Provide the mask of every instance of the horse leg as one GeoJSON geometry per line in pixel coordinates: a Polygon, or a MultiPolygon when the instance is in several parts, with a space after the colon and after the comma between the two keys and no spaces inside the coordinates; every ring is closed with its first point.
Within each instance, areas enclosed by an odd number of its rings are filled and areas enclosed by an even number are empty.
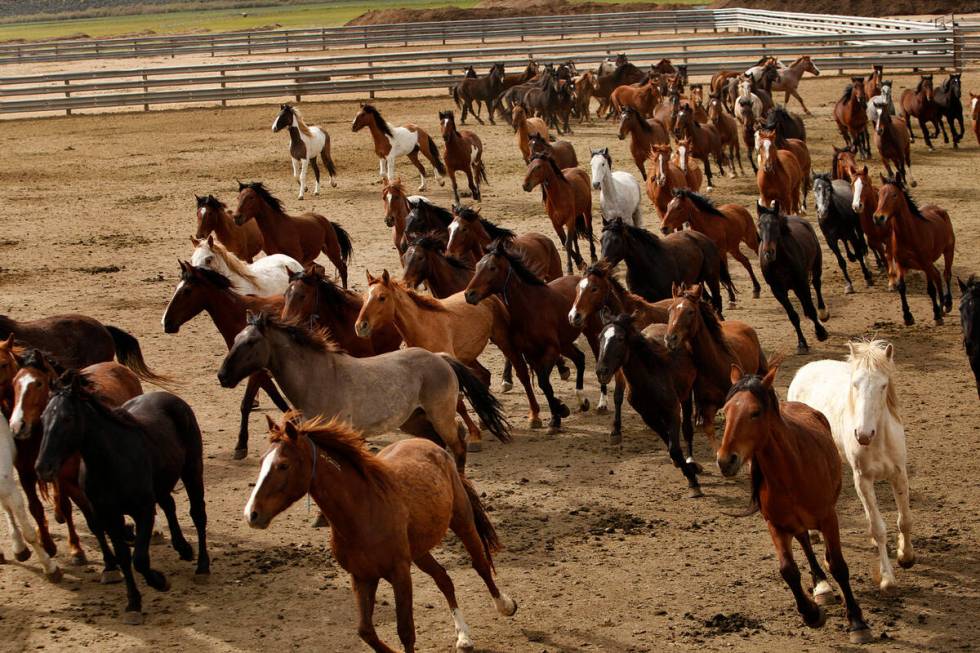
{"type": "Polygon", "coordinates": [[[942,289],[942,283],[938,272],[930,262],[925,267],[928,269],[924,270],[927,280],[927,292],[930,299],[934,314],[935,324],[938,326],[944,323],[941,297],[942,289]]]}
{"type": "MultiPolygon", "coordinates": [[[[419,159],[419,150],[417,149],[407,155],[408,157],[420,174],[420,185],[418,189],[421,192],[425,191],[426,183],[427,180],[425,168],[419,159]]],[[[392,164],[389,168],[393,168],[392,164]]]]}
{"type": "MultiPolygon", "coordinates": [[[[527,396],[529,409],[528,420],[528,428],[534,429],[542,426],[540,418],[540,407],[535,397],[527,365],[521,353],[516,349],[511,340],[508,326],[495,324],[495,333],[492,340],[504,355],[508,365],[512,366],[516,370],[518,378],[527,396]]],[[[505,376],[507,371],[505,366],[505,376]]]]}
{"type": "Polygon", "coordinates": [[[813,115],[810,111],[806,106],[802,98],[796,89],[790,91],[793,97],[797,99],[800,103],[806,115],[813,115]]]}
{"type": "Polygon", "coordinates": [[[396,566],[389,580],[393,588],[396,612],[397,632],[405,653],[414,653],[416,636],[413,609],[413,591],[410,564],[396,566]]]}
{"type": "Polygon", "coordinates": [[[564,349],[562,353],[570,358],[574,365],[576,370],[575,391],[580,412],[587,412],[590,406],[590,402],[584,393],[584,384],[585,354],[573,344],[564,349]]]}
{"type": "Polygon", "coordinates": [[[576,264],[581,266],[584,265],[580,255],[576,250],[576,236],[575,225],[571,224],[567,230],[562,229],[562,236],[566,253],[566,274],[570,275],[573,274],[573,257],[576,264]]]}
{"type": "Polygon", "coordinates": [[[71,502],[69,491],[65,486],[70,483],[69,479],[59,479],[58,484],[60,488],[58,493],[59,497],[60,511],[63,516],[68,532],[69,550],[71,565],[84,565],[87,561],[86,556],[81,546],[79,537],[74,524],[71,502]]]}
{"type": "Polygon", "coordinates": [[[746,269],[750,277],[753,288],[753,298],[758,299],[761,293],[761,286],[755,274],[750,261],[740,250],[736,244],[736,248],[731,253],[734,258],[746,269]]]}
{"type": "Polygon", "coordinates": [[[553,364],[549,363],[542,363],[535,367],[535,374],[537,375],[539,387],[544,394],[548,403],[551,414],[551,418],[549,422],[548,434],[553,435],[561,432],[561,421],[563,417],[567,417],[570,413],[568,407],[562,402],[556,398],[550,380],[550,375],[553,364]]]}
{"type": "Polygon", "coordinates": [[[830,314],[825,305],[822,296],[820,275],[814,271],[811,282],[817,298],[817,305],[814,306],[810,285],[803,282],[797,285],[794,291],[803,309],[805,316],[813,322],[817,339],[821,342],[827,340],[828,334],[821,321],[830,319],[830,314]]]}
{"type": "Polygon", "coordinates": [[[887,548],[887,539],[886,525],[879,509],[874,486],[874,478],[861,473],[855,468],[853,475],[855,488],[864,510],[869,526],[869,532],[873,545],[878,549],[879,559],[877,568],[872,570],[872,575],[878,583],[882,592],[887,592],[895,587],[897,583],[891,566],[887,548]]]}
{"type": "MultiPolygon", "coordinates": [[[[707,182],[706,189],[707,192],[711,192],[713,190],[713,186],[711,169],[710,165],[709,156],[705,155],[704,157],[698,157],[701,161],[704,167],[704,170],[707,182]]],[[[723,168],[721,173],[724,174],[723,168]]]]}
{"type": "MultiPolygon", "coordinates": [[[[249,417],[259,389],[259,385],[264,383],[259,374],[254,374],[248,377],[246,388],[240,406],[240,413],[241,417],[239,434],[233,455],[233,459],[240,460],[246,458],[248,447],[248,435],[249,417]]],[[[271,384],[271,379],[267,379],[271,384]]]]}
{"type": "Polygon", "coordinates": [[[86,495],[81,492],[77,495],[72,496],[72,500],[79,509],[83,516],[90,531],[96,538],[101,550],[104,565],[100,580],[101,584],[111,584],[119,582],[123,579],[116,558],[106,538],[106,533],[86,495]]]}
{"type": "Polygon", "coordinates": [[[164,574],[150,567],[149,546],[150,540],[152,536],[155,507],[151,505],[141,510],[134,518],[136,529],[136,536],[133,548],[132,564],[134,569],[142,575],[149,586],[158,591],[167,591],[170,587],[169,582],[164,574]]]}
{"type": "Polygon", "coordinates": [[[802,587],[800,571],[793,558],[792,549],[792,535],[779,529],[771,523],[767,523],[774,546],[776,550],[781,576],[792,592],[796,601],[797,609],[807,626],[814,628],[822,627],[826,620],[826,612],[812,600],[802,587]]]}
{"type": "Polygon", "coordinates": [[[358,634],[361,639],[377,653],[398,653],[382,642],[378,636],[373,623],[373,615],[378,584],[378,579],[361,579],[351,576],[352,588],[357,601],[359,615],[358,634]]]}
{"type": "Polygon", "coordinates": [[[914,550],[911,541],[911,535],[912,519],[909,502],[909,488],[906,468],[903,466],[890,480],[898,513],[897,525],[898,529],[898,562],[901,567],[908,568],[914,564],[915,560],[914,550]]]}
{"type": "Polygon", "coordinates": [[[835,602],[835,597],[826,575],[819,563],[815,555],[813,550],[809,531],[805,531],[795,537],[802,547],[811,571],[811,577],[814,587],[812,594],[815,601],[818,605],[827,605],[835,602]]]}
{"type": "Polygon", "coordinates": [[[316,157],[310,158],[310,164],[313,170],[315,179],[315,184],[314,195],[317,196],[320,194],[320,172],[316,157]]]}
{"type": "Polygon", "coordinates": [[[460,198],[458,190],[458,186],[456,178],[456,170],[451,168],[447,168],[447,176],[449,176],[451,183],[455,204],[460,204],[460,198]]]}
{"type": "Polygon", "coordinates": [[[15,559],[22,562],[28,559],[30,555],[29,545],[35,552],[49,581],[56,583],[62,579],[62,571],[45,550],[40,539],[31,524],[25,509],[24,500],[15,486],[11,478],[5,483],[4,494],[0,499],[9,524],[15,559]]]}
{"type": "Polygon", "coordinates": [[[300,162],[298,159],[292,158],[291,159],[292,172],[294,179],[298,181],[299,177],[299,168],[300,162]]]}
{"type": "Polygon", "coordinates": [[[826,543],[826,553],[830,571],[839,586],[844,598],[849,625],[849,638],[851,643],[859,644],[871,641],[871,632],[863,618],[862,610],[854,598],[849,580],[849,570],[842,553],[839,530],[838,519],[835,511],[831,511],[829,516],[820,529],[826,543]]]}
{"type": "Polygon", "coordinates": [[[301,170],[299,180],[299,190],[298,199],[304,199],[306,178],[309,162],[305,157],[301,162],[301,170]]]}
{"type": "Polygon", "coordinates": [[[904,270],[899,270],[897,264],[895,266],[896,270],[895,270],[898,280],[896,285],[899,292],[901,303],[904,322],[906,326],[912,326],[915,322],[910,310],[907,300],[905,279],[904,270]]]}
{"type": "Polygon", "coordinates": [[[467,499],[465,507],[460,507],[462,496],[457,501],[450,523],[450,528],[458,537],[466,549],[474,569],[484,582],[494,602],[499,613],[505,616],[513,616],[517,610],[517,603],[498,588],[493,577],[493,567],[475,522],[473,510],[467,499]]]}
{"type": "Polygon", "coordinates": [[[473,645],[469,629],[459,608],[455,594],[455,589],[451,579],[446,571],[435,559],[429,551],[414,561],[417,567],[432,578],[439,590],[445,597],[451,612],[457,637],[455,646],[457,651],[469,651],[473,649],[473,645]]]}
{"type": "Polygon", "coordinates": [[[949,138],[944,121],[943,120],[943,116],[940,116],[936,123],[937,127],[935,132],[934,137],[938,137],[941,129],[944,143],[949,144],[949,138]]]}
{"type": "MultiPolygon", "coordinates": [[[[469,189],[472,198],[476,201],[481,201],[481,195],[479,185],[479,176],[474,183],[474,174],[471,166],[469,166],[463,170],[466,176],[469,189]]],[[[455,183],[455,176],[454,181],[455,183]]]]}
{"type": "Polygon", "coordinates": [[[784,309],[798,337],[798,353],[804,354],[809,352],[809,347],[801,329],[799,316],[793,307],[788,294],[788,290],[781,286],[775,287],[770,284],[770,287],[776,299],[784,309]]]}
{"type": "Polygon", "coordinates": [[[193,560],[193,549],[184,537],[177,518],[175,502],[172,494],[162,494],[157,498],[157,502],[164,514],[167,521],[171,539],[171,544],[181,559],[186,561],[193,560]]]}
{"type": "Polygon", "coordinates": [[[830,237],[826,239],[828,247],[834,255],[845,279],[845,294],[851,294],[855,293],[852,281],[848,274],[846,262],[840,251],[839,242],[836,238],[830,237]]]}
{"type": "Polygon", "coordinates": [[[468,434],[466,445],[467,451],[477,452],[482,450],[482,437],[480,429],[469,415],[464,403],[462,395],[457,400],[456,412],[461,418],[467,430],[468,434]]]}
{"type": "Polygon", "coordinates": [[[126,538],[126,531],[122,514],[110,515],[106,530],[112,543],[114,555],[122,572],[125,581],[127,593],[127,604],[123,617],[124,624],[137,625],[144,623],[141,611],[141,595],[135,583],[133,574],[131,553],[126,538]]]}
{"type": "Polygon", "coordinates": [[[935,151],[932,143],[930,134],[925,121],[922,117],[918,118],[919,125],[923,135],[923,138],[927,147],[931,151],[935,151]]]}
{"type": "MultiPolygon", "coordinates": [[[[952,267],[954,255],[954,247],[951,245],[945,249],[943,253],[944,263],[944,269],[943,278],[945,282],[946,291],[943,300],[943,307],[945,312],[948,313],[952,310],[952,298],[951,285],[952,267]]],[[[942,290],[940,286],[940,292],[942,290]]]]}
{"type": "Polygon", "coordinates": [[[383,180],[388,179],[387,160],[385,157],[379,157],[379,177],[383,180]]]}
{"type": "Polygon", "coordinates": [[[37,477],[32,464],[17,465],[17,469],[27,502],[27,508],[37,525],[36,533],[42,546],[49,556],[55,556],[57,548],[51,537],[43,505],[37,494],[37,477]]]}

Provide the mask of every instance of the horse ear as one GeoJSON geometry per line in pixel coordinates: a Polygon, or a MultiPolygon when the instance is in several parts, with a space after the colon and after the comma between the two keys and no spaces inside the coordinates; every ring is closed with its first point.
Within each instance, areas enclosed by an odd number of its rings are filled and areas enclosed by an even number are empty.
{"type": "Polygon", "coordinates": [[[866,164],[863,168],[862,174],[864,175],[868,175],[869,171],[868,167],[866,164]]]}
{"type": "Polygon", "coordinates": [[[699,284],[693,287],[693,290],[691,290],[691,294],[698,300],[701,298],[703,287],[699,284]]]}
{"type": "Polygon", "coordinates": [[[196,237],[191,235],[190,240],[195,248],[199,246],[201,242],[201,240],[196,238],[196,237]]]}
{"type": "Polygon", "coordinates": [[[177,258],[181,272],[185,271],[187,267],[187,265],[184,260],[178,259],[177,258]]]}
{"type": "Polygon", "coordinates": [[[888,343],[885,348],[885,354],[890,362],[894,360],[894,348],[892,344],[888,343]]]}
{"type": "Polygon", "coordinates": [[[855,355],[854,348],[854,343],[848,340],[847,344],[849,352],[849,356],[852,357],[855,355]]]}
{"type": "Polygon", "coordinates": [[[304,271],[300,271],[296,272],[284,266],[287,272],[290,283],[300,278],[304,273],[304,271]]]}
{"type": "Polygon", "coordinates": [[[366,274],[366,278],[369,285],[370,285],[376,282],[376,278],[371,274],[369,270],[365,269],[366,274]]]}
{"type": "Polygon", "coordinates": [[[204,203],[205,198],[201,196],[199,196],[195,194],[195,198],[198,205],[200,205],[204,203]]]}
{"type": "Polygon", "coordinates": [[[268,431],[273,432],[277,430],[277,426],[276,423],[269,414],[266,413],[265,416],[267,423],[268,431]]]}
{"type": "Polygon", "coordinates": [[[289,438],[293,440],[298,439],[299,433],[296,423],[293,419],[286,419],[284,425],[283,429],[283,433],[289,438]]]}
{"type": "Polygon", "coordinates": [[[680,296],[682,291],[681,286],[676,282],[672,282],[672,298],[676,298],[680,296]]]}
{"type": "MultiPolygon", "coordinates": [[[[11,332],[6,339],[2,342],[3,347],[8,348],[12,346],[14,341],[14,336],[11,332]]],[[[960,282],[961,288],[965,288],[961,280],[960,282]]],[[[959,282],[959,277],[958,280],[959,282]]]]}
{"type": "Polygon", "coordinates": [[[599,315],[600,321],[603,326],[609,324],[615,318],[614,314],[610,311],[608,307],[604,305],[600,310],[599,315]]]}
{"type": "Polygon", "coordinates": [[[236,179],[236,181],[238,185],[239,191],[242,191],[245,187],[246,189],[246,184],[244,184],[239,180],[236,179]]]}
{"type": "MultiPolygon", "coordinates": [[[[965,294],[969,288],[967,284],[966,285],[958,275],[957,277],[957,281],[961,294],[965,294]]],[[[8,345],[12,336],[12,335],[8,337],[8,345]]]]}
{"type": "Polygon", "coordinates": [[[744,375],[743,371],[739,365],[733,362],[730,367],[730,381],[733,385],[739,381],[744,375]]]}
{"type": "Polygon", "coordinates": [[[774,381],[779,368],[779,364],[777,361],[775,364],[771,364],[769,371],[765,375],[762,380],[763,385],[768,389],[772,389],[774,381]]]}
{"type": "Polygon", "coordinates": [[[255,322],[257,315],[250,310],[251,309],[246,309],[246,320],[247,324],[252,324],[255,322]]]}
{"type": "Polygon", "coordinates": [[[384,285],[390,285],[391,281],[390,275],[388,270],[384,269],[382,273],[382,275],[381,279],[384,285]]]}
{"type": "Polygon", "coordinates": [[[774,213],[779,214],[781,214],[779,201],[777,199],[773,199],[771,202],[770,207],[774,213]]]}
{"type": "Polygon", "coordinates": [[[214,242],[213,235],[209,235],[207,239],[208,246],[212,248],[214,247],[214,242]]]}

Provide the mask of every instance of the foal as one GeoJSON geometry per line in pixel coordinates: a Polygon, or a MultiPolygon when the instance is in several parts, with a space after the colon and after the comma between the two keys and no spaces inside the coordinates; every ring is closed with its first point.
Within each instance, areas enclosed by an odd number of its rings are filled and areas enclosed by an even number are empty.
{"type": "Polygon", "coordinates": [[[315,178],[314,195],[320,195],[320,171],[316,160],[318,156],[322,160],[330,178],[331,187],[336,187],[336,169],[330,153],[330,138],[325,129],[318,126],[309,126],[304,122],[299,110],[289,104],[283,104],[272,126],[273,133],[287,129],[290,137],[290,153],[293,175],[298,180],[299,186],[298,200],[304,198],[308,165],[312,165],[315,178]]]}
{"type": "Polygon", "coordinates": [[[447,171],[447,175],[451,181],[455,200],[458,204],[460,200],[456,178],[456,173],[461,171],[465,174],[470,192],[474,200],[481,201],[481,182],[488,183],[485,168],[482,161],[483,147],[481,140],[475,133],[469,130],[457,131],[453,111],[440,111],[439,116],[442,134],[445,146],[443,155],[447,171]]]}

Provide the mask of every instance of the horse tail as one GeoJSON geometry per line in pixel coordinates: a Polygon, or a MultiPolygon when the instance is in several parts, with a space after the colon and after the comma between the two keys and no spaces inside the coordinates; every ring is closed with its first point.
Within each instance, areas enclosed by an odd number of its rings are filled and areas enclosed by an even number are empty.
{"type": "Polygon", "coordinates": [[[576,235],[588,239],[590,242],[595,240],[592,226],[590,221],[587,222],[584,214],[578,214],[575,219],[575,223],[576,235]]]}
{"type": "Polygon", "coordinates": [[[113,326],[105,325],[112,338],[118,362],[132,370],[139,379],[151,382],[162,387],[166,387],[175,381],[165,376],[156,374],[150,370],[144,359],[139,342],[134,336],[123,330],[113,326]]]}
{"type": "Polygon", "coordinates": [[[338,223],[332,221],[328,221],[331,226],[332,226],[336,236],[340,250],[342,260],[349,263],[352,256],[353,250],[352,242],[349,233],[338,223]]]}
{"type": "Polygon", "coordinates": [[[440,175],[446,175],[446,170],[441,160],[438,148],[434,140],[426,133],[426,138],[431,161],[433,166],[440,175]]]}
{"type": "Polygon", "coordinates": [[[326,137],[324,146],[321,151],[321,159],[325,166],[330,177],[336,177],[336,170],[334,162],[331,155],[330,138],[324,131],[326,137]]]}
{"type": "Polygon", "coordinates": [[[484,549],[485,554],[492,570],[495,571],[491,553],[499,551],[502,547],[495,529],[481,501],[478,493],[472,482],[464,476],[460,475],[460,480],[465,490],[473,515],[474,524],[484,549]]]}
{"type": "Polygon", "coordinates": [[[482,382],[470,369],[457,359],[447,354],[443,354],[444,359],[449,363],[457,378],[461,394],[465,396],[480,419],[489,431],[502,442],[507,443],[511,442],[510,426],[499,402],[482,382]]]}
{"type": "Polygon", "coordinates": [[[457,108],[461,109],[462,107],[461,101],[459,93],[459,85],[457,84],[452,87],[452,95],[455,105],[456,103],[457,108]]]}
{"type": "Polygon", "coordinates": [[[478,178],[481,182],[490,185],[487,177],[486,170],[484,163],[480,160],[475,166],[478,178]]]}

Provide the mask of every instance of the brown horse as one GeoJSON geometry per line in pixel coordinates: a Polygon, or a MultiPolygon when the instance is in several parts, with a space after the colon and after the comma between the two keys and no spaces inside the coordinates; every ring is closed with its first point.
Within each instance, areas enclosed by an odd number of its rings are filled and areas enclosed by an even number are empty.
{"type": "Polygon", "coordinates": [[[682,169],[671,160],[671,145],[654,145],[649,156],[645,187],[647,195],[661,219],[665,214],[674,189],[688,187],[688,178],[682,169]]]}
{"type": "Polygon", "coordinates": [[[775,199],[789,214],[798,214],[801,209],[801,197],[803,185],[803,175],[797,157],[788,150],[778,149],[775,144],[775,132],[770,130],[759,130],[757,134],[759,165],[757,176],[757,182],[760,194],[760,202],[768,208],[775,199]]]}
{"type": "Polygon", "coordinates": [[[533,271],[545,281],[550,281],[562,276],[561,261],[559,253],[552,240],[540,233],[531,232],[517,236],[513,231],[501,227],[481,217],[478,208],[454,207],[453,220],[449,227],[449,238],[446,248],[446,255],[475,262],[482,258],[486,248],[493,240],[501,239],[506,242],[510,250],[520,255],[528,266],[533,271]]]}
{"type": "Polygon", "coordinates": [[[888,230],[875,224],[874,219],[875,210],[878,204],[878,190],[874,187],[867,165],[851,174],[852,208],[859,216],[859,222],[869,247],[874,254],[878,268],[883,269],[887,266],[889,270],[889,288],[894,290],[894,281],[890,272],[890,258],[886,251],[889,238],[888,230]]]}
{"type": "Polygon", "coordinates": [[[479,114],[481,102],[486,105],[488,117],[491,125],[495,124],[493,116],[494,112],[494,102],[503,89],[503,81],[505,73],[503,63],[493,63],[485,77],[466,77],[452,88],[452,96],[457,107],[461,109],[460,124],[464,124],[468,113],[473,115],[481,125],[484,123],[479,114]],[[474,100],[477,104],[474,112],[473,105],[474,100]]]}
{"type": "Polygon", "coordinates": [[[689,104],[682,104],[679,108],[674,126],[675,137],[679,139],[686,137],[690,138],[692,143],[692,155],[702,162],[707,181],[706,189],[709,193],[713,189],[712,174],[709,158],[713,155],[720,171],[724,175],[724,164],[727,160],[732,167],[731,177],[735,176],[734,162],[727,159],[723,148],[721,136],[715,126],[711,124],[700,124],[695,120],[693,110],[689,104]]]}
{"type": "Polygon", "coordinates": [[[889,104],[885,102],[876,102],[875,106],[878,111],[878,116],[874,126],[875,132],[875,144],[884,167],[889,177],[893,175],[892,164],[894,164],[897,176],[903,183],[907,182],[912,187],[917,186],[917,182],[912,178],[911,161],[911,145],[910,132],[903,119],[891,115],[889,104]]]}
{"type": "Polygon", "coordinates": [[[389,182],[395,179],[395,163],[399,156],[407,156],[419,172],[421,179],[419,191],[424,191],[426,186],[426,172],[418,157],[420,153],[428,159],[433,167],[440,186],[444,185],[445,169],[439,155],[438,147],[433,139],[417,125],[409,123],[402,126],[392,127],[384,119],[376,108],[369,104],[363,104],[353,120],[352,131],[356,132],[366,127],[371,134],[375,152],[379,160],[379,175],[383,178],[387,178],[389,182]]]}
{"type": "Polygon", "coordinates": [[[665,127],[658,121],[649,121],[629,106],[622,111],[618,133],[619,140],[624,140],[628,134],[630,138],[630,151],[636,165],[644,179],[646,179],[646,162],[652,150],[654,145],[670,145],[670,137],[665,127]]]}
{"type": "Polygon", "coordinates": [[[713,94],[709,99],[706,115],[708,124],[712,125],[718,133],[721,140],[722,147],[727,149],[726,155],[732,163],[733,174],[736,160],[740,171],[744,175],[744,169],[740,150],[738,122],[733,116],[725,112],[721,99],[713,94]]]}
{"type": "MultiPolygon", "coordinates": [[[[748,258],[739,249],[742,242],[754,252],[758,252],[759,240],[755,225],[751,215],[744,207],[738,204],[725,204],[717,206],[708,199],[694,192],[683,189],[675,189],[661,221],[661,230],[665,234],[682,229],[685,223],[689,223],[693,230],[703,233],[714,242],[719,251],[736,259],[747,271],[752,281],[754,298],[759,298],[761,288],[748,258]]],[[[730,307],[734,307],[734,294],[729,286],[730,307]]]]}
{"type": "Polygon", "coordinates": [[[518,104],[514,106],[512,114],[512,123],[516,136],[517,145],[524,159],[525,163],[529,162],[532,155],[530,147],[529,139],[532,134],[536,134],[547,141],[550,136],[548,128],[544,121],[540,118],[534,117],[528,117],[527,111],[523,105],[518,104]]]}
{"type": "Polygon", "coordinates": [[[405,230],[407,217],[411,210],[410,197],[407,193],[400,179],[390,182],[385,177],[381,194],[384,205],[384,217],[385,225],[392,228],[393,241],[395,248],[399,253],[403,253],[406,247],[405,230]]]}
{"type": "Polygon", "coordinates": [[[248,263],[252,262],[254,258],[263,248],[263,240],[261,232],[257,224],[253,222],[240,227],[235,222],[226,205],[212,195],[204,197],[195,195],[197,206],[197,227],[195,237],[199,240],[204,240],[213,232],[221,244],[234,255],[248,263]]]}
{"type": "Polygon", "coordinates": [[[577,157],[574,147],[569,141],[561,140],[550,142],[536,133],[529,134],[528,143],[530,148],[531,156],[540,155],[550,156],[561,169],[577,167],[579,163],[577,157]]]}
{"type": "Polygon", "coordinates": [[[617,113],[621,113],[624,107],[631,107],[644,117],[650,117],[661,98],[659,88],[654,78],[650,77],[645,83],[639,86],[626,85],[620,86],[613,91],[610,96],[611,110],[617,113]]]}
{"type": "Polygon", "coordinates": [[[536,186],[541,185],[545,192],[545,207],[552,224],[566,251],[566,274],[572,274],[572,257],[580,268],[585,268],[579,249],[577,236],[582,235],[589,241],[591,262],[596,260],[595,245],[592,224],[592,205],[591,182],[587,173],[578,168],[560,169],[552,158],[539,156],[533,156],[529,163],[523,185],[524,192],[530,192],[536,186]]]}
{"type": "Polygon", "coordinates": [[[595,77],[592,71],[587,71],[574,81],[575,89],[574,95],[575,99],[574,110],[580,122],[592,121],[590,106],[595,89],[595,77]]]}
{"type": "Polygon", "coordinates": [[[866,86],[867,95],[871,98],[881,94],[883,81],[883,64],[873,64],[871,75],[868,76],[866,86]]]}
{"type": "Polygon", "coordinates": [[[349,234],[339,224],[313,212],[306,212],[298,216],[293,216],[286,213],[280,200],[273,196],[261,182],[239,183],[238,205],[233,214],[236,224],[243,225],[254,219],[262,233],[266,254],[282,253],[290,256],[305,266],[314,261],[322,251],[339,271],[343,287],[347,288],[347,266],[352,253],[352,246],[349,234]]]}
{"type": "Polygon", "coordinates": [[[855,147],[851,146],[844,148],[839,148],[833,145],[833,153],[831,165],[831,180],[841,179],[852,182],[855,172],[859,169],[855,155],[857,152],[855,147]]]}
{"type": "Polygon", "coordinates": [[[951,276],[955,245],[955,238],[949,214],[945,209],[933,204],[918,207],[900,180],[883,176],[874,218],[876,225],[886,227],[889,232],[888,250],[901,299],[903,317],[907,327],[915,323],[906,296],[905,274],[909,270],[923,270],[927,280],[927,290],[932,304],[935,322],[939,325],[943,324],[943,314],[952,309],[951,276]],[[941,255],[944,260],[945,269],[942,276],[933,264],[941,255]],[[943,295],[943,281],[947,291],[943,295]]]}
{"type": "Polygon", "coordinates": [[[836,504],[841,490],[841,461],[826,417],[817,410],[798,402],[780,402],[772,386],[779,365],[775,362],[765,375],[746,375],[734,365],[730,373],[731,388],[725,407],[725,429],[723,441],[717,452],[717,462],[724,476],[733,478],[746,463],[751,463],[752,511],[760,510],[766,522],[777,554],[781,576],[793,593],[799,612],[808,626],[818,628],[826,622],[826,613],[802,587],[800,571],[793,558],[792,539],[799,541],[809,563],[817,601],[825,602],[833,596],[826,577],[812,549],[809,530],[820,530],[826,545],[826,562],[844,597],[849,625],[850,643],[861,644],[872,641],[872,635],[851,590],[848,568],[842,553],[836,504]]]}
{"type": "Polygon", "coordinates": [[[573,326],[581,328],[591,316],[600,314],[603,309],[608,310],[612,315],[629,314],[633,316],[636,327],[641,330],[652,324],[667,324],[668,309],[672,300],[667,299],[656,302],[649,302],[642,297],[627,290],[612,274],[612,266],[606,261],[600,261],[588,267],[576,289],[576,295],[569,314],[569,321],[573,326]]]}
{"type": "Polygon", "coordinates": [[[456,178],[456,173],[461,170],[466,176],[471,195],[477,202],[481,200],[481,183],[488,183],[485,168],[482,161],[483,147],[482,142],[476,134],[469,130],[457,130],[455,122],[453,111],[440,111],[439,115],[444,143],[443,157],[447,171],[447,175],[451,181],[455,202],[460,202],[456,178]]]}
{"type": "Polygon", "coordinates": [[[839,130],[847,146],[855,145],[865,158],[871,158],[870,143],[867,132],[867,108],[868,96],[865,90],[864,77],[851,77],[851,83],[845,89],[844,93],[834,106],[833,114],[839,130]]]}
{"type": "Polygon", "coordinates": [[[930,151],[934,151],[931,138],[939,135],[939,122],[942,116],[940,106],[935,102],[934,97],[933,75],[921,75],[915,90],[906,89],[901,93],[899,117],[905,120],[910,141],[914,142],[914,135],[911,122],[912,117],[917,118],[926,146],[930,151]],[[930,135],[926,123],[932,123],[935,128],[935,134],[930,135]]]}
{"type": "Polygon", "coordinates": [[[445,298],[463,290],[472,278],[474,271],[473,265],[466,261],[446,254],[446,244],[441,238],[431,235],[425,235],[417,238],[410,243],[402,258],[404,269],[402,281],[408,288],[416,288],[423,283],[434,297],[445,298]]]}
{"type": "Polygon", "coordinates": [[[372,621],[378,582],[384,577],[394,588],[398,635],[405,651],[415,651],[411,564],[432,577],[449,604],[456,632],[456,651],[474,650],[469,629],[458,606],[451,578],[431,554],[450,528],[458,536],[502,615],[513,616],[518,604],[500,591],[495,584],[492,554],[501,546],[476,489],[456,468],[450,455],[431,442],[414,438],[395,443],[373,456],[360,435],[343,422],[316,420],[301,422],[297,413],[289,413],[277,425],[269,418],[270,448],[257,481],[244,510],[245,521],[253,528],[266,529],[274,517],[309,494],[331,525],[331,548],[334,558],[349,573],[359,612],[358,634],[375,652],[394,653],[378,636],[372,621]]]}
{"type": "Polygon", "coordinates": [[[688,138],[684,138],[677,141],[677,149],[673,154],[670,162],[679,167],[684,173],[687,180],[687,188],[698,193],[704,180],[704,176],[703,172],[692,156],[692,141],[688,138]]]}
{"type": "Polygon", "coordinates": [[[677,117],[681,104],[681,97],[679,93],[670,93],[663,101],[658,104],[654,111],[651,122],[658,122],[663,125],[668,133],[672,133],[676,136],[676,125],[677,117]]]}

